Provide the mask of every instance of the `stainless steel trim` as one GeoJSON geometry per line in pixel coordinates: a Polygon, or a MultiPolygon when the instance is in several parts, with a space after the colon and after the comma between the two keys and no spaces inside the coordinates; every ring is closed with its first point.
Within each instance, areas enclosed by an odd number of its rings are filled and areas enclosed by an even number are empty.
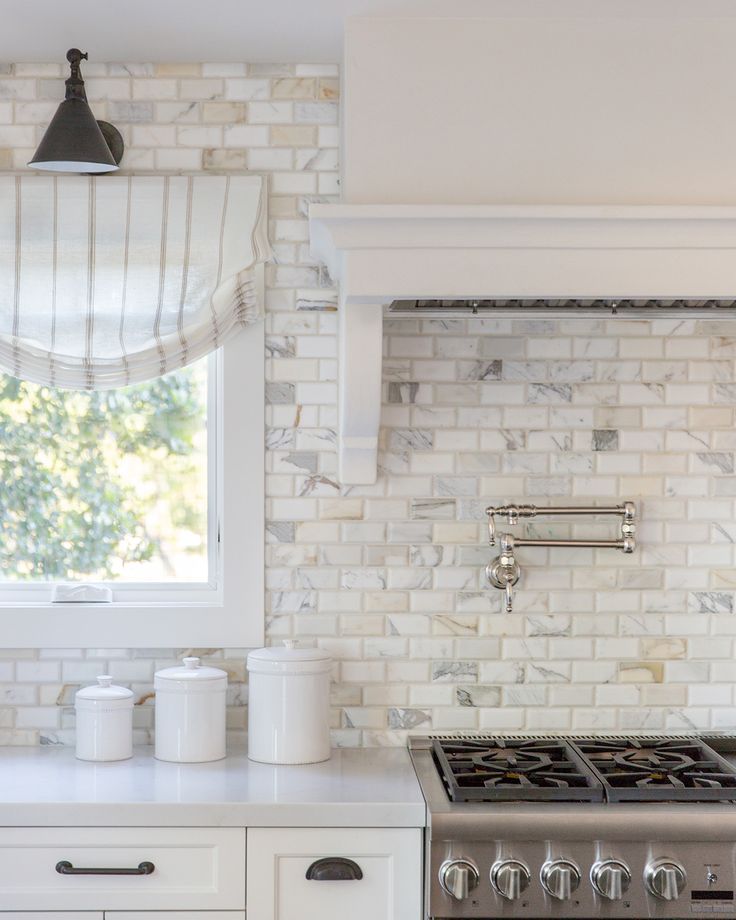
{"type": "Polygon", "coordinates": [[[429,299],[395,300],[388,305],[387,312],[389,317],[419,317],[446,318],[492,316],[496,318],[525,319],[582,319],[623,316],[630,318],[691,318],[720,320],[736,318],[736,300],[695,299],[589,298],[543,298],[531,299],[478,297],[461,299],[429,299]]]}

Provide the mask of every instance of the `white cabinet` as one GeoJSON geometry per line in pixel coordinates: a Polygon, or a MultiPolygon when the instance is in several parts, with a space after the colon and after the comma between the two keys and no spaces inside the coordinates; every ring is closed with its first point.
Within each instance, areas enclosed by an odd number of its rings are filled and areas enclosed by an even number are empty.
{"type": "MultiPolygon", "coordinates": [[[[105,911],[104,920],[245,920],[245,911],[105,911]]],[[[43,920],[44,917],[48,917],[52,920],[67,920],[67,914],[60,915],[56,918],[50,914],[45,915],[41,914],[36,918],[31,917],[31,920],[43,920]]],[[[83,920],[88,917],[92,920],[98,920],[98,916],[90,914],[73,915],[69,920],[83,920]]],[[[6,920],[7,915],[0,913],[0,920],[6,920]]],[[[18,920],[25,920],[26,915],[20,915],[18,920]]],[[[103,919],[100,914],[99,920],[103,919]]]]}
{"type": "Polygon", "coordinates": [[[102,912],[88,911],[67,911],[63,912],[41,911],[25,911],[21,912],[0,910],[0,920],[104,920],[104,916],[102,912]]]}
{"type": "Polygon", "coordinates": [[[253,828],[248,830],[248,885],[247,920],[304,920],[308,918],[333,920],[420,920],[422,911],[422,833],[421,829],[253,828]]]}
{"type": "MultiPolygon", "coordinates": [[[[191,911],[242,911],[245,907],[245,829],[239,828],[1,828],[0,833],[0,903],[3,911],[109,911],[120,910],[191,911]]],[[[102,920],[97,914],[80,914],[79,920],[102,920]]]]}

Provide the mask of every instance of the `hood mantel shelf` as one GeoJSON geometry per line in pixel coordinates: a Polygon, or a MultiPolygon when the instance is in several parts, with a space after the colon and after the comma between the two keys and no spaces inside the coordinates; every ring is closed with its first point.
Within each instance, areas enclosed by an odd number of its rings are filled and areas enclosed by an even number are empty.
{"type": "Polygon", "coordinates": [[[541,298],[733,298],[736,293],[736,206],[616,206],[364,205],[313,205],[310,211],[311,253],[326,265],[340,287],[339,476],[343,484],[367,484],[376,481],[381,398],[382,325],[384,304],[403,299],[541,298]]]}

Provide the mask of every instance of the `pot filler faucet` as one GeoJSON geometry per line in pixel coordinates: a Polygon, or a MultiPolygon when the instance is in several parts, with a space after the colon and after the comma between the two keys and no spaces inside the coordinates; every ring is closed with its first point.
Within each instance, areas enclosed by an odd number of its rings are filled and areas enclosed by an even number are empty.
{"type": "Polygon", "coordinates": [[[489,584],[505,592],[505,608],[508,613],[513,611],[513,588],[519,580],[521,573],[520,567],[515,557],[515,548],[532,546],[549,547],[609,548],[629,554],[636,548],[635,534],[636,507],[633,502],[627,501],[620,505],[607,506],[554,507],[538,508],[533,505],[521,505],[509,504],[485,508],[488,519],[489,545],[494,547],[498,543],[501,552],[487,565],[486,572],[489,584]],[[496,533],[496,515],[511,525],[516,525],[523,518],[534,518],[538,515],[577,516],[616,516],[621,518],[621,537],[614,540],[586,540],[531,538],[516,538],[512,533],[496,533]]]}

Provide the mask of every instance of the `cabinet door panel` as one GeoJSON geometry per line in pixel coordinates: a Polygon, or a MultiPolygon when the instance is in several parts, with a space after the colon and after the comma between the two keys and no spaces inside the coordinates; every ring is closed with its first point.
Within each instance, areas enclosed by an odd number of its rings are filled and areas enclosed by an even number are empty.
{"type": "MultiPolygon", "coordinates": [[[[248,889],[247,908],[248,920],[303,920],[308,917],[334,920],[420,920],[422,897],[422,833],[420,829],[311,829],[257,828],[248,830],[248,889]],[[309,868],[317,861],[331,857],[351,861],[359,870],[360,879],[327,880],[307,878],[309,868]]],[[[342,865],[346,875],[356,872],[353,865],[342,865]]]]}
{"type": "Polygon", "coordinates": [[[245,905],[245,830],[237,828],[2,828],[0,832],[0,905],[11,910],[56,910],[71,911],[124,909],[165,910],[243,910],[245,905]],[[113,874],[63,874],[56,870],[59,863],[69,864],[72,869],[134,869],[143,863],[152,863],[155,868],[150,874],[133,875],[113,874]]]}

